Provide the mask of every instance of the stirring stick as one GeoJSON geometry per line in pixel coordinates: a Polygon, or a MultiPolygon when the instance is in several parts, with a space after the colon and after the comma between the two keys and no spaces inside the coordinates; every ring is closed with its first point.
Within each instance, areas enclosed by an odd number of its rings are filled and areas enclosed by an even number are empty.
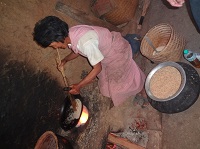
{"type": "MultiPolygon", "coordinates": [[[[66,87],[69,87],[69,82],[64,72],[64,68],[62,67],[61,66],[60,71],[63,77],[64,82],[66,87]]],[[[76,111],[76,103],[72,98],[71,94],[69,92],[69,97],[74,111],[76,111]]],[[[59,49],[58,48],[56,49],[57,51],[58,58],[56,59],[57,65],[61,64],[61,58],[59,53],[59,49]]]]}
{"type": "MultiPolygon", "coordinates": [[[[62,74],[65,85],[67,88],[69,85],[69,84],[66,77],[64,72],[64,68],[62,66],[60,69],[61,74],[62,74]]],[[[58,58],[56,60],[58,65],[61,64],[61,60],[60,55],[58,49],[57,50],[58,58]]]]}

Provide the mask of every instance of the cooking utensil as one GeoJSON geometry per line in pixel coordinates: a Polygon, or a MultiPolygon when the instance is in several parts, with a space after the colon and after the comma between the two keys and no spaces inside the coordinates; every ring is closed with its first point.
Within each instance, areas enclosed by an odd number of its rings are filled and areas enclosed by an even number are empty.
{"type": "Polygon", "coordinates": [[[155,52],[159,52],[155,47],[152,42],[147,35],[145,36],[144,37],[144,38],[147,42],[153,49],[155,52]]]}
{"type": "Polygon", "coordinates": [[[74,95],[68,94],[68,95],[65,99],[63,104],[61,108],[60,121],[60,125],[63,130],[67,131],[73,128],[77,125],[79,120],[81,116],[82,110],[83,110],[82,97],[79,95],[74,95]],[[73,106],[72,103],[74,102],[76,102],[76,112],[73,108],[73,106]],[[70,101],[73,100],[73,102],[70,101]]]}
{"type": "MultiPolygon", "coordinates": [[[[65,87],[69,87],[69,82],[64,72],[64,68],[62,67],[61,66],[60,71],[61,72],[65,85],[65,87]]],[[[70,100],[73,107],[73,110],[76,111],[77,110],[76,107],[76,103],[73,99],[71,94],[68,92],[68,95],[70,100]]],[[[58,48],[57,47],[57,52],[58,58],[56,59],[57,65],[61,64],[61,60],[58,48]]]]}

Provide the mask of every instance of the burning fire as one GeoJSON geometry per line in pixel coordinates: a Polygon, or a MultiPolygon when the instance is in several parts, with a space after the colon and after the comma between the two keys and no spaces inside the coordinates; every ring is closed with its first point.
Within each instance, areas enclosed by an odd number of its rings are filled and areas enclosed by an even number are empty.
{"type": "Polygon", "coordinates": [[[83,105],[83,109],[79,120],[77,125],[75,126],[78,127],[86,123],[88,119],[89,115],[87,108],[83,105]]]}

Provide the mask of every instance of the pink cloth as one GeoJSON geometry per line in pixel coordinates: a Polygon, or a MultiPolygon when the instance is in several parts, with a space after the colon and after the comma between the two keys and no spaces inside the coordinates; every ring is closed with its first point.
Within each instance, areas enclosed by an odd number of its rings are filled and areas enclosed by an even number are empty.
{"type": "Polygon", "coordinates": [[[132,58],[132,52],[130,44],[122,37],[120,33],[116,32],[111,32],[107,29],[102,27],[82,25],[71,27],[69,31],[69,36],[71,40],[72,46],[72,50],[76,53],[82,54],[77,48],[77,44],[80,37],[84,35],[87,31],[92,30],[96,31],[99,38],[99,49],[105,58],[101,61],[102,67],[102,71],[98,74],[100,91],[103,95],[111,98],[115,106],[117,106],[124,102],[126,99],[132,95],[135,95],[141,91],[143,87],[145,79],[145,75],[140,69],[132,58]]]}

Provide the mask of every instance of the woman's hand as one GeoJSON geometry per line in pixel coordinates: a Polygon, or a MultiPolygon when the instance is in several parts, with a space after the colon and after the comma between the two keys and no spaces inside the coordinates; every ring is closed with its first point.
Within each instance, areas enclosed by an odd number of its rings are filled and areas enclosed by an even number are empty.
{"type": "Polygon", "coordinates": [[[177,7],[182,7],[185,1],[186,0],[167,0],[172,6],[177,7]]]}
{"type": "Polygon", "coordinates": [[[72,52],[68,55],[63,59],[62,58],[60,65],[59,63],[57,67],[60,72],[64,67],[64,66],[67,62],[72,60],[78,57],[79,56],[78,52],[77,54],[73,52],[72,52]]]}
{"type": "Polygon", "coordinates": [[[62,59],[60,63],[57,63],[57,68],[60,72],[64,71],[64,65],[65,65],[67,61],[64,59],[63,60],[62,59]]]}
{"type": "Polygon", "coordinates": [[[73,88],[69,91],[69,93],[74,94],[78,94],[80,93],[80,89],[86,85],[92,82],[97,75],[101,72],[102,68],[100,61],[99,64],[98,62],[95,66],[94,64],[92,71],[82,80],[77,84],[73,84],[73,85],[69,87],[73,88]]]}
{"type": "Polygon", "coordinates": [[[79,84],[74,84],[70,86],[71,90],[68,92],[71,94],[80,94],[80,90],[81,86],[80,88],[79,84]]]}
{"type": "Polygon", "coordinates": [[[68,62],[67,61],[65,58],[61,60],[61,64],[60,62],[57,67],[59,71],[62,71],[64,69],[64,65],[68,62]]]}

